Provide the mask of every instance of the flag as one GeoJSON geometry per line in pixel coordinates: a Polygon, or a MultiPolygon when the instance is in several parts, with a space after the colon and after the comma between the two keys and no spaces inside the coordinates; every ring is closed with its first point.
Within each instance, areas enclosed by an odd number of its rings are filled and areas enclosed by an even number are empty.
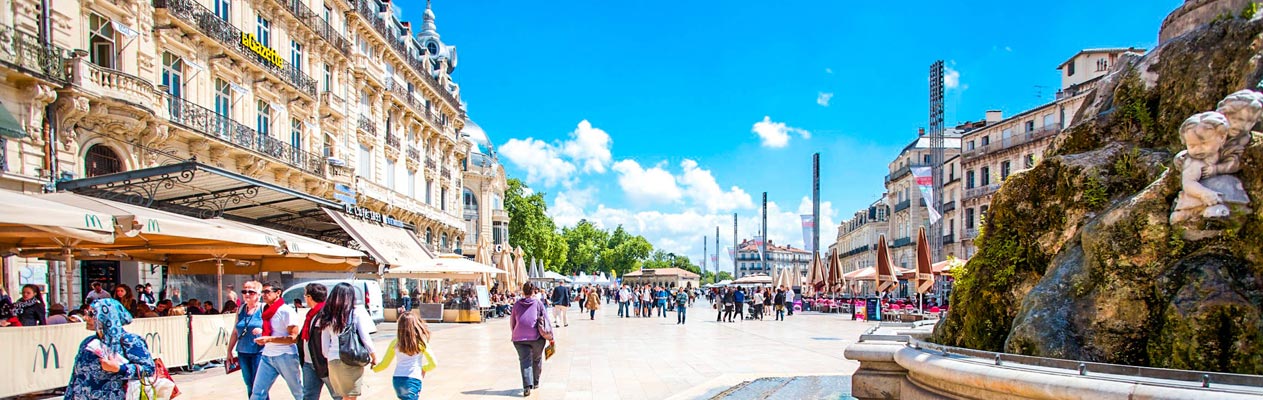
{"type": "Polygon", "coordinates": [[[814,252],[815,246],[813,233],[815,225],[815,220],[814,215],[807,214],[809,215],[800,215],[801,219],[804,245],[804,249],[810,252],[814,252]]]}
{"type": "Polygon", "coordinates": [[[941,218],[941,214],[935,209],[933,194],[933,179],[931,167],[916,167],[910,169],[915,178],[918,187],[926,202],[927,210],[929,214],[931,224],[935,224],[941,218]]]}

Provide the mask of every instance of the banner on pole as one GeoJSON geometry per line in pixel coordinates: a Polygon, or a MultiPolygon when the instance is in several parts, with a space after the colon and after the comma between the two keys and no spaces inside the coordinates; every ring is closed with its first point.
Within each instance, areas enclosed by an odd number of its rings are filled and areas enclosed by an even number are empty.
{"type": "Polygon", "coordinates": [[[931,167],[916,167],[910,169],[915,178],[918,187],[926,202],[926,206],[929,216],[931,224],[935,224],[941,218],[941,214],[935,209],[933,194],[933,180],[931,167]]]}
{"type": "Polygon", "coordinates": [[[815,220],[814,215],[806,214],[808,215],[800,215],[802,222],[802,228],[804,244],[804,249],[809,252],[815,251],[814,237],[813,233],[815,225],[815,220]]]}

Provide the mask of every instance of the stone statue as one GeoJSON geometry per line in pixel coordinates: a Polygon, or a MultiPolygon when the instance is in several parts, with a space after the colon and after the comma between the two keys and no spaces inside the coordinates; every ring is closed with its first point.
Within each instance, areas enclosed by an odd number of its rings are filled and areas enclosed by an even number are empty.
{"type": "Polygon", "coordinates": [[[1237,205],[1244,210],[1249,203],[1249,199],[1239,179],[1233,175],[1241,170],[1241,157],[1252,138],[1253,128],[1263,116],[1263,95],[1249,90],[1242,90],[1228,96],[1218,104],[1217,111],[1200,113],[1188,118],[1179,128],[1180,137],[1187,149],[1176,155],[1174,165],[1181,175],[1182,188],[1170,218],[1172,225],[1196,219],[1215,219],[1229,217],[1233,211],[1230,205],[1237,205]]]}

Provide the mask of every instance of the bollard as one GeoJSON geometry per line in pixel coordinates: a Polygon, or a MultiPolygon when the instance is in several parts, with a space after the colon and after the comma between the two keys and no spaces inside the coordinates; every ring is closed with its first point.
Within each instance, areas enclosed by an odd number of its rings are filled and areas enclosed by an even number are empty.
{"type": "Polygon", "coordinates": [[[1002,363],[1001,356],[1000,354],[996,354],[995,359],[995,365],[1000,366],[1002,363]]]}
{"type": "Polygon", "coordinates": [[[1202,387],[1205,388],[1209,388],[1210,386],[1210,378],[1208,374],[1203,374],[1202,377],[1202,387]]]}
{"type": "Polygon", "coordinates": [[[1087,370],[1086,369],[1086,364],[1084,363],[1080,363],[1078,369],[1079,374],[1082,375],[1086,375],[1087,370]]]}

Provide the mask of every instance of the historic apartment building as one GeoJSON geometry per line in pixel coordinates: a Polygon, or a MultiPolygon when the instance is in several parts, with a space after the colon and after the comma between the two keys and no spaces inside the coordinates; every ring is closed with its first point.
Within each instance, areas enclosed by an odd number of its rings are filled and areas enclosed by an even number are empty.
{"type": "Polygon", "coordinates": [[[490,140],[481,127],[471,121],[466,123],[462,133],[463,138],[470,142],[470,153],[464,164],[463,215],[466,226],[466,239],[471,248],[481,241],[493,246],[500,246],[501,250],[508,249],[508,214],[504,207],[504,193],[507,188],[507,177],[490,140]]]}
{"type": "Polygon", "coordinates": [[[835,243],[830,246],[829,253],[822,254],[822,259],[827,265],[830,254],[834,251],[838,252],[843,274],[863,268],[874,266],[876,262],[876,251],[879,235],[887,234],[889,230],[889,207],[883,201],[878,200],[865,209],[859,210],[849,219],[842,222],[837,229],[837,235],[835,243]]]}
{"type": "Polygon", "coordinates": [[[738,266],[736,278],[752,275],[766,275],[773,276],[773,271],[791,271],[796,265],[805,282],[808,272],[808,267],[811,261],[812,253],[804,249],[795,248],[790,245],[777,245],[771,240],[767,241],[765,258],[761,260],[759,247],[755,240],[743,240],[736,251],[737,262],[738,266]]]}
{"type": "Polygon", "coordinates": [[[964,172],[964,193],[961,199],[963,234],[960,239],[963,258],[971,258],[976,251],[974,242],[988,210],[993,195],[1001,186],[1002,182],[1015,172],[1031,168],[1038,163],[1055,136],[1075,121],[1076,114],[1101,77],[1105,76],[1120,55],[1130,52],[1144,52],[1140,49],[1128,48],[1124,49],[1097,49],[1083,50],[1060,65],[1062,86],[1053,101],[1004,119],[1001,111],[987,111],[986,126],[966,133],[963,138],[964,147],[961,154],[961,167],[964,172]]]}
{"type": "MultiPolygon", "coordinates": [[[[886,189],[885,201],[892,206],[887,233],[893,264],[903,268],[910,268],[914,266],[916,237],[919,227],[924,226],[929,230],[930,222],[926,202],[919,189],[911,172],[912,168],[931,166],[930,137],[922,130],[916,139],[909,143],[889,165],[889,174],[885,177],[886,189]]],[[[961,132],[973,125],[967,124],[960,127],[944,129],[944,160],[960,155],[961,132]]],[[[944,219],[945,226],[949,223],[944,219]]]]}
{"type": "Polygon", "coordinates": [[[260,224],[331,240],[328,219],[312,222],[329,209],[346,207],[347,214],[410,230],[431,252],[460,250],[469,233],[505,236],[507,217],[500,206],[505,173],[493,157],[474,151],[475,144],[458,136],[468,121],[458,86],[450,77],[457,65],[457,49],[441,41],[428,3],[419,27],[398,18],[397,4],[381,0],[116,0],[53,1],[11,0],[7,12],[0,13],[0,72],[6,78],[0,81],[0,188],[30,192],[53,190],[126,190],[94,184],[94,178],[136,172],[128,196],[193,211],[208,204],[216,205],[209,215],[245,218],[260,224]],[[170,182],[177,188],[199,184],[211,174],[201,168],[276,188],[284,195],[266,199],[258,188],[230,187],[159,199],[155,192],[164,187],[141,187],[140,180],[170,182]],[[475,179],[469,187],[485,205],[468,224],[461,201],[469,178],[475,179]],[[197,164],[197,182],[185,181],[181,171],[146,174],[169,166],[197,164]],[[320,206],[288,213],[304,199],[320,206]]]}

